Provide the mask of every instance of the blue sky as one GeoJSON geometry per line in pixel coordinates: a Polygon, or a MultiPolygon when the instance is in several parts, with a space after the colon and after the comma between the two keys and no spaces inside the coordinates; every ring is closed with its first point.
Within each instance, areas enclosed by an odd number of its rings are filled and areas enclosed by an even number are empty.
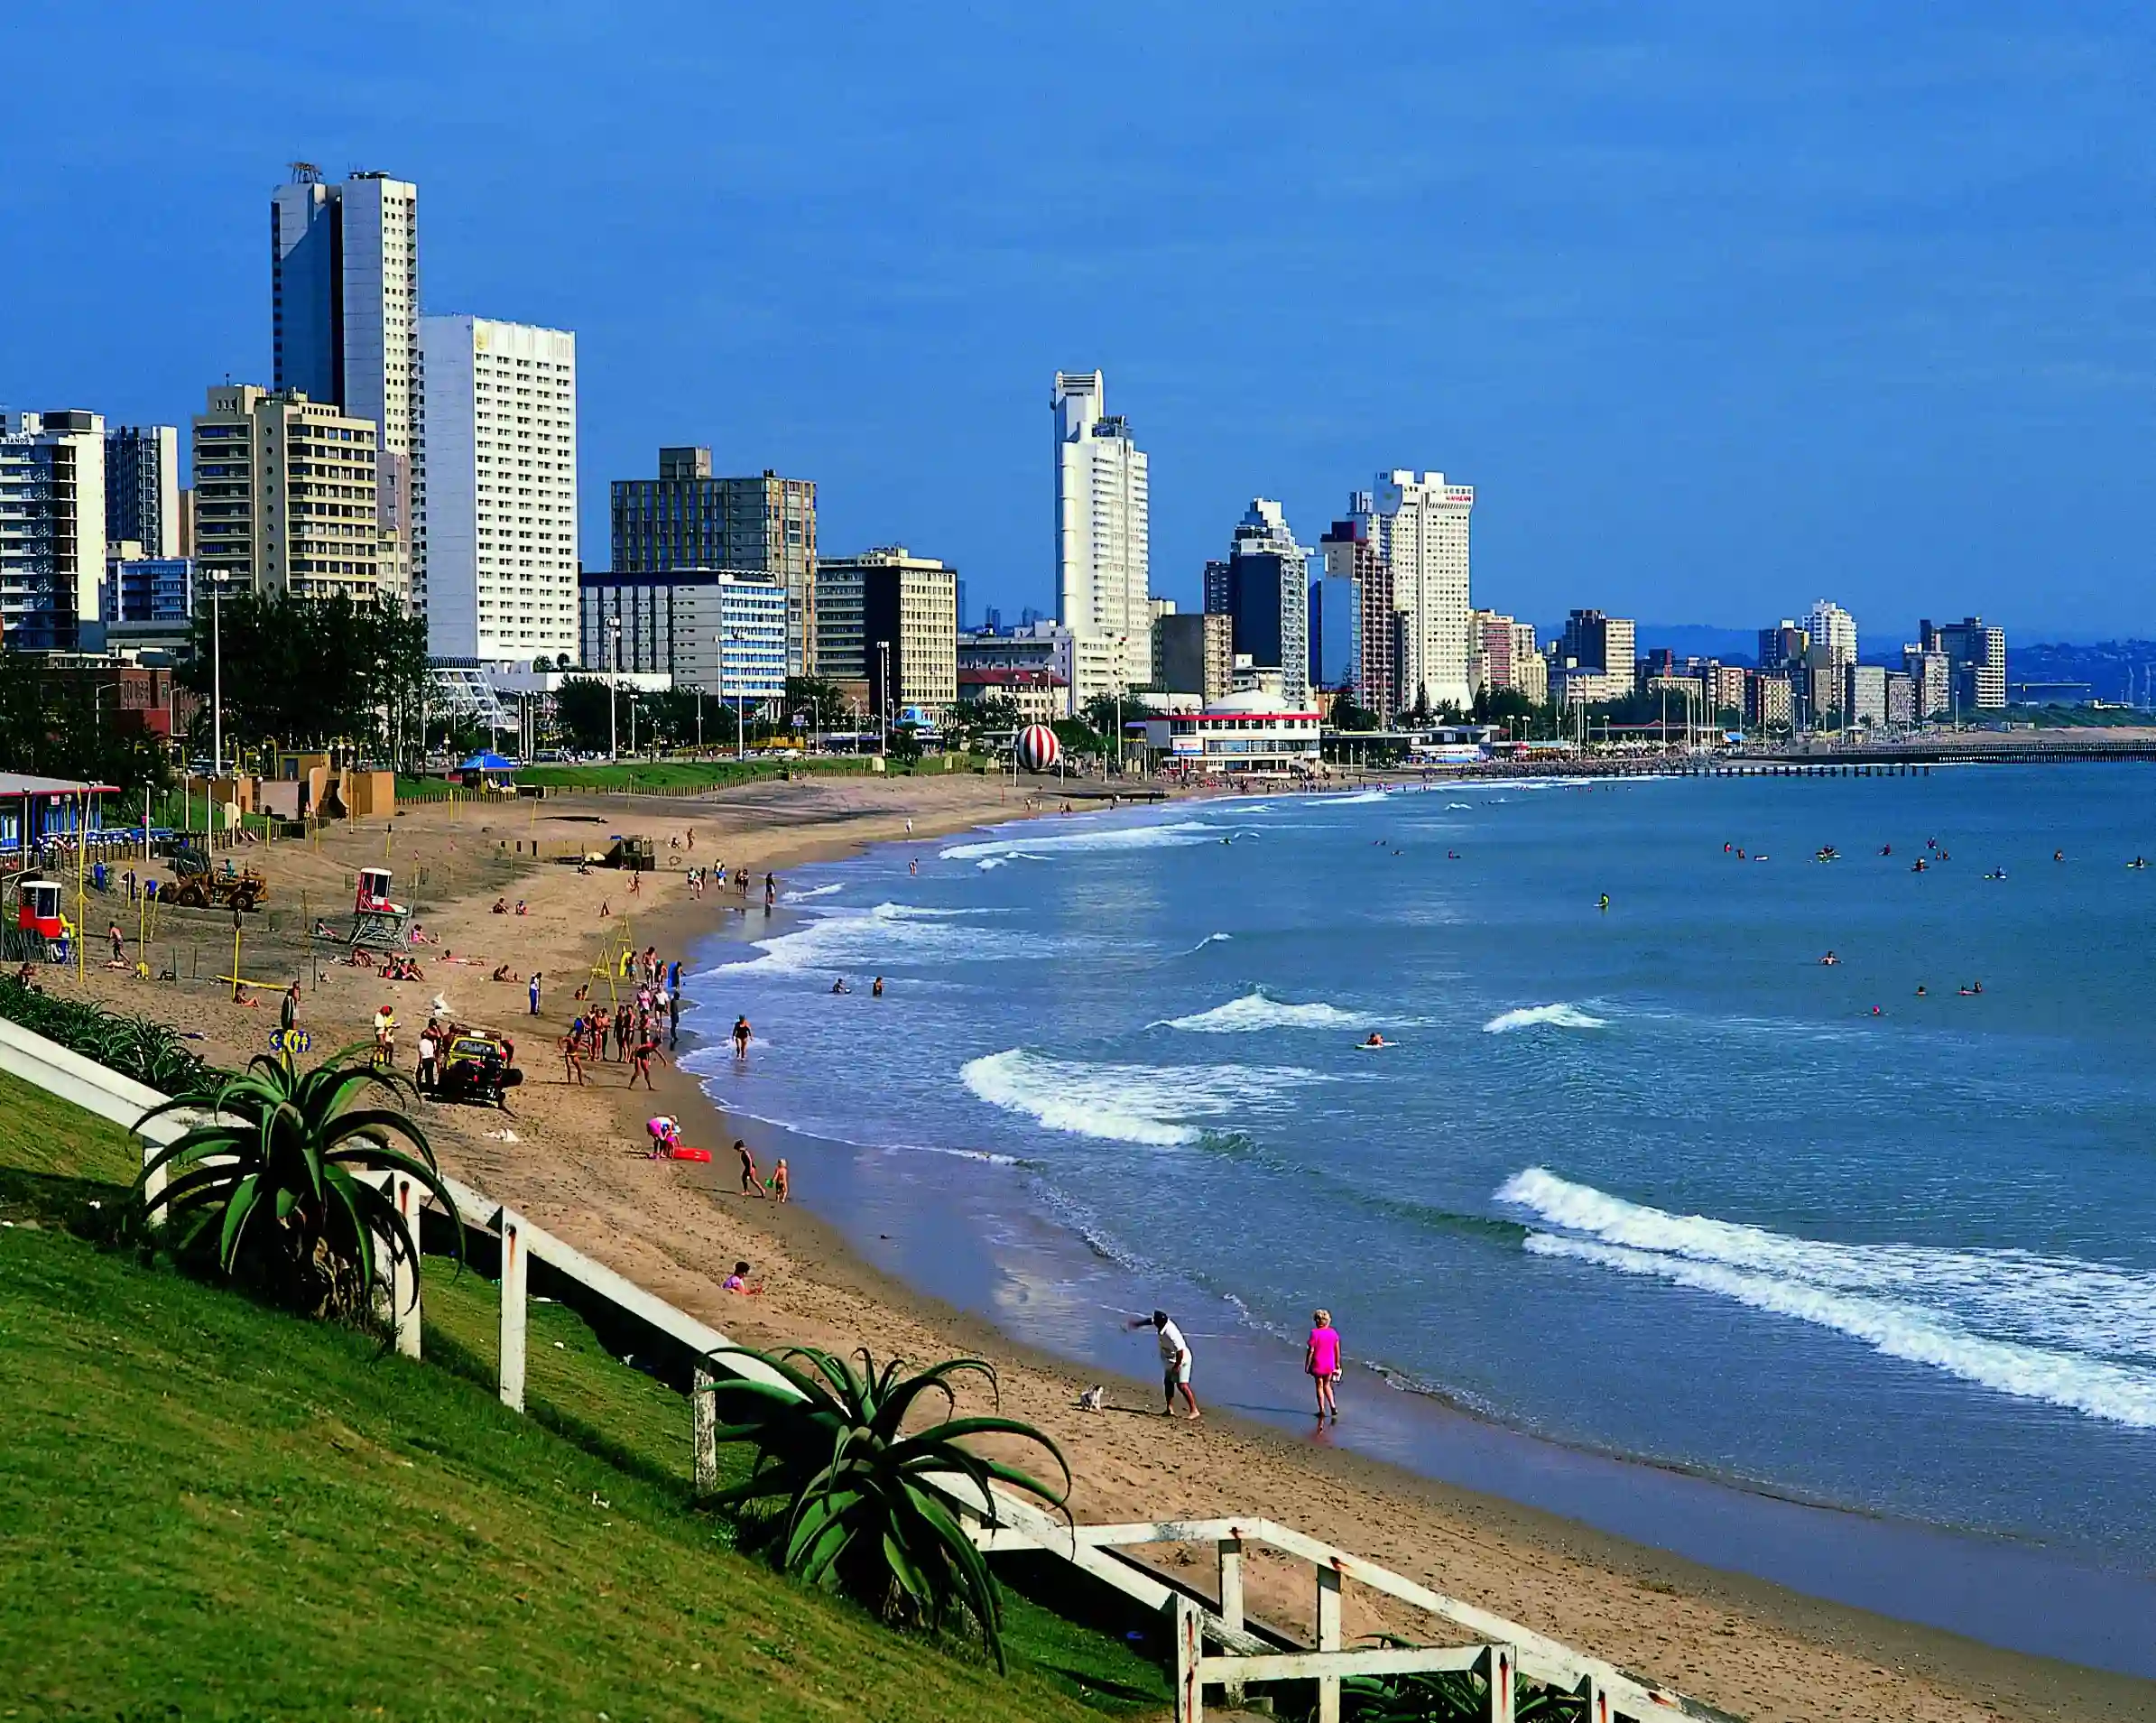
{"type": "Polygon", "coordinates": [[[1583,603],[1652,620],[1755,626],[1829,595],[1855,610],[1870,647],[1929,615],[1980,610],[2023,637],[2156,633],[2151,384],[2156,378],[2154,25],[2125,5],[1189,5],[1162,7],[362,4],[333,10],[229,3],[21,9],[1,30],[0,403],[184,423],[209,383],[268,378],[267,195],[293,157],[418,181],[426,307],[564,326],[579,335],[584,553],[606,566],[606,481],[651,472],[660,442],[708,441],[722,471],[778,470],[819,480],[827,552],[896,541],[959,564],[973,604],[1051,606],[1048,395],[1054,369],[1100,366],[1152,461],[1154,589],[1187,603],[1252,495],[1279,496],[1308,542],[1379,467],[1416,466],[1476,484],[1474,597],[1546,624],[1583,603]]]}

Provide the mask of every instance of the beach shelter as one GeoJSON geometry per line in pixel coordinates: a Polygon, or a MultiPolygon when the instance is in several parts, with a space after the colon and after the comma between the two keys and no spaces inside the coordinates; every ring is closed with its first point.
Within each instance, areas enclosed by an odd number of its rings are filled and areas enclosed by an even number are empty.
{"type": "Polygon", "coordinates": [[[515,768],[515,763],[489,750],[472,754],[455,769],[467,788],[505,787],[515,768]]]}

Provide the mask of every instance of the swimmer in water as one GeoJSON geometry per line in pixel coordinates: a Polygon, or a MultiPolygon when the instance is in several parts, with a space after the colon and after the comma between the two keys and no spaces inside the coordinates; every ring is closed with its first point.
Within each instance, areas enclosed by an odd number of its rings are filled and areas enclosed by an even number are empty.
{"type": "Polygon", "coordinates": [[[1826,967],[1833,967],[1838,965],[1839,959],[1837,954],[1830,950],[1818,959],[1820,965],[1826,967]]]}
{"type": "Polygon", "coordinates": [[[1600,895],[1598,902],[1598,909],[1603,912],[1606,912],[1611,904],[1611,899],[1606,893],[1600,895]]]}
{"type": "Polygon", "coordinates": [[[1871,1009],[1870,1014],[1874,1017],[1878,1017],[1883,1014],[1882,1009],[1879,1005],[1875,1005],[1871,1009]]]}
{"type": "Polygon", "coordinates": [[[1888,857],[1892,855],[1892,845],[1883,845],[1878,853],[1883,857],[1888,857]]]}
{"type": "Polygon", "coordinates": [[[1384,1040],[1381,1033],[1373,1031],[1363,1044],[1366,1048],[1383,1048],[1389,1044],[1384,1040]]]}
{"type": "Polygon", "coordinates": [[[1460,859],[1459,852],[1456,850],[1448,850],[1447,853],[1447,859],[1455,860],[1460,859]]]}
{"type": "Polygon", "coordinates": [[[830,992],[834,995],[846,995],[851,991],[843,979],[839,978],[834,981],[830,992]]]}
{"type": "Polygon", "coordinates": [[[2055,863],[2062,863],[2064,859],[2063,849],[2059,849],[2054,852],[2053,859],[2055,863]]]}
{"type": "Polygon", "coordinates": [[[1915,990],[1916,996],[1922,997],[1927,996],[1927,987],[1922,984],[1918,984],[1915,990]]]}

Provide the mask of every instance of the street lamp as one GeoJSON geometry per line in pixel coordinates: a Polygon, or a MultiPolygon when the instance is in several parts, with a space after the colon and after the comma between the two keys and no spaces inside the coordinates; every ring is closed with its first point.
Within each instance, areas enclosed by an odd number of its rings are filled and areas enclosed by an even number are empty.
{"type": "Polygon", "coordinates": [[[878,709],[880,732],[879,754],[887,757],[892,709],[890,684],[890,644],[886,639],[876,642],[879,657],[878,709]]]}
{"type": "Polygon", "coordinates": [[[214,572],[212,588],[213,614],[213,779],[223,775],[221,682],[221,594],[227,579],[227,571],[221,568],[214,572]]]}
{"type": "Polygon", "coordinates": [[[609,759],[617,763],[619,758],[615,699],[620,670],[620,645],[621,624],[618,613],[606,617],[606,627],[611,641],[608,680],[609,696],[609,759]]]}
{"type": "MultiPolygon", "coordinates": [[[[736,709],[736,764],[745,762],[745,678],[740,672],[737,653],[737,666],[734,682],[736,709]]],[[[745,646],[750,639],[748,635],[736,632],[726,635],[726,644],[737,647],[745,646]]],[[[721,670],[721,687],[722,701],[726,697],[726,680],[725,656],[722,651],[721,670]]]]}

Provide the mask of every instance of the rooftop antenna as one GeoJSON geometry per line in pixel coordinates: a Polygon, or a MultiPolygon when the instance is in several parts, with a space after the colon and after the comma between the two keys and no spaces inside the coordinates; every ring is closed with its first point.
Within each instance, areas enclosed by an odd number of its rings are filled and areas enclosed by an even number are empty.
{"type": "Polygon", "coordinates": [[[307,162],[296,161],[288,164],[294,184],[316,184],[321,182],[321,171],[316,164],[307,162]]]}

